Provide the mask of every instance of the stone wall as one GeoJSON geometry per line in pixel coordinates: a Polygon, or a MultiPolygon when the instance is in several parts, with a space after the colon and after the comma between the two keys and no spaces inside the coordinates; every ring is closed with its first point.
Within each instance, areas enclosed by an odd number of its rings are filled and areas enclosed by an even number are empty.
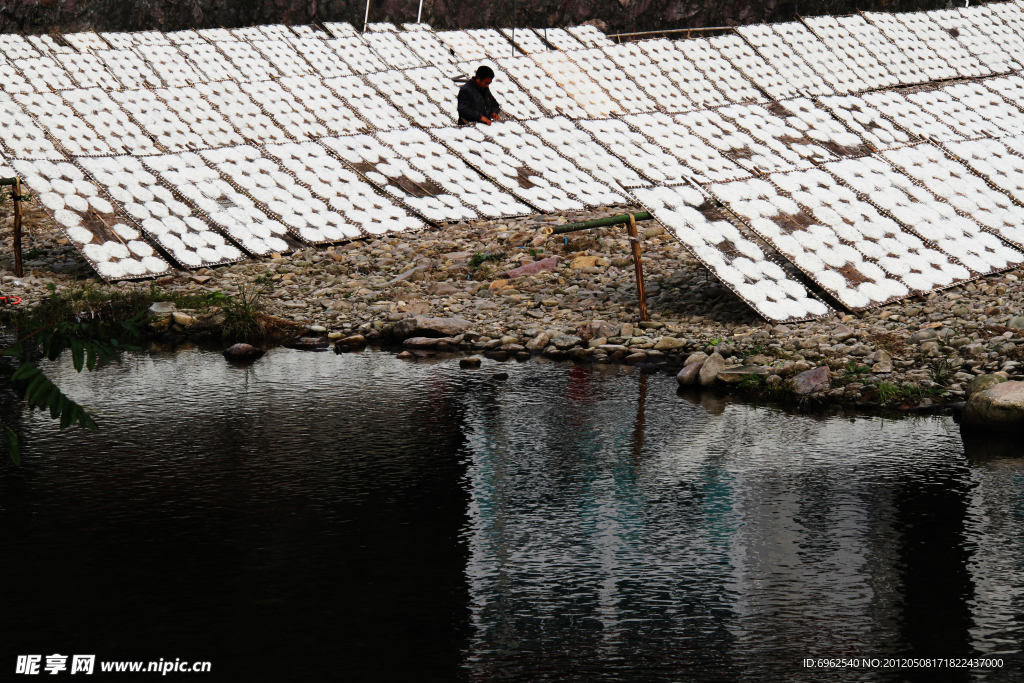
{"type": "MultiPolygon", "coordinates": [[[[423,0],[423,20],[440,29],[512,26],[514,15],[519,26],[566,26],[590,21],[609,32],[622,32],[781,21],[800,15],[845,14],[859,10],[904,11],[950,7],[950,0],[738,0],[708,3],[703,0],[518,0],[482,3],[477,0],[423,0]]],[[[224,26],[228,28],[268,23],[304,24],[313,21],[348,21],[361,28],[365,10],[365,0],[5,0],[0,9],[0,33],[70,32],[91,29],[100,31],[171,30],[224,26]]],[[[416,19],[419,0],[371,0],[370,21],[412,22],[416,19]]]]}

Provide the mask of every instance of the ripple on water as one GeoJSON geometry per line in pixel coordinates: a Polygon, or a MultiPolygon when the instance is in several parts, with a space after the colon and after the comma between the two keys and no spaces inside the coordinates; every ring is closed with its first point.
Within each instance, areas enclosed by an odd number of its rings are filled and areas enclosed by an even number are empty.
{"type": "MultiPolygon", "coordinates": [[[[100,434],[60,433],[40,415],[20,417],[28,438],[23,469],[5,468],[0,479],[0,541],[22,559],[0,561],[4,585],[29,585],[8,607],[19,627],[6,642],[45,650],[57,638],[103,650],[170,644],[158,656],[203,650],[241,678],[298,671],[331,675],[325,654],[343,658],[356,679],[461,680],[572,681],[823,680],[798,663],[814,656],[953,656],[1002,654],[1008,666],[983,680],[1010,680],[1020,672],[1024,578],[1024,469],[1020,458],[966,458],[957,427],[948,419],[821,418],[679,394],[671,377],[549,363],[501,364],[509,379],[492,380],[497,364],[463,372],[455,361],[404,363],[387,354],[313,354],[277,349],[247,369],[229,366],[216,354],[194,351],[132,355],[124,365],[79,377],[63,363],[54,370],[74,396],[104,415],[100,434]],[[82,599],[92,612],[68,616],[60,605],[82,599]],[[249,660],[254,647],[264,654],[258,667],[249,660]]],[[[917,680],[862,671],[848,680],[917,680]]]]}

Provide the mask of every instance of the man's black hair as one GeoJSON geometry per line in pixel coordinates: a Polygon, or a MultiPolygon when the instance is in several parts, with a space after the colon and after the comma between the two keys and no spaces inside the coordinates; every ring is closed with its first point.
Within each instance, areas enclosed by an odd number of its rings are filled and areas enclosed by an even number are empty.
{"type": "Polygon", "coordinates": [[[494,71],[489,67],[484,65],[479,67],[476,72],[475,78],[480,80],[484,80],[489,78],[492,79],[494,78],[494,71]]]}

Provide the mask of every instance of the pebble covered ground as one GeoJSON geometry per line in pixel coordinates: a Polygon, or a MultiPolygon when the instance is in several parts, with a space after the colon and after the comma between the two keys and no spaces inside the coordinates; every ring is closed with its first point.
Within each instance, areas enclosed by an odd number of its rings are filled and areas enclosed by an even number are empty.
{"type": "MultiPolygon", "coordinates": [[[[534,354],[593,363],[619,362],[673,371],[718,352],[722,367],[755,366],[770,386],[819,365],[829,367],[832,385],[818,394],[867,404],[902,388],[925,402],[958,400],[974,376],[996,373],[1018,380],[1024,355],[1024,272],[1018,270],[852,315],[840,312],[824,320],[788,325],[769,325],[716,280],[653,221],[640,223],[650,322],[640,324],[633,263],[624,225],[544,237],[541,227],[624,213],[622,206],[586,212],[454,224],[421,232],[362,240],[323,249],[310,249],[271,259],[194,272],[179,271],[154,282],[161,290],[188,293],[219,291],[231,296],[254,286],[264,287],[267,313],[330,333],[331,339],[387,339],[389,328],[409,316],[465,319],[468,332],[441,342],[413,342],[406,351],[421,355],[450,350],[524,359],[534,354]],[[537,273],[509,278],[503,272],[556,256],[557,264],[537,273]]],[[[3,295],[21,297],[28,307],[48,294],[51,282],[60,291],[87,283],[96,289],[117,291],[152,286],[151,282],[104,284],[40,209],[29,206],[26,214],[24,246],[25,277],[15,279],[10,249],[0,259],[3,295]]],[[[11,245],[12,218],[0,225],[0,240],[11,245]]],[[[753,371],[717,379],[739,382],[753,371]]],[[[192,311],[199,318],[211,312],[192,311]]]]}

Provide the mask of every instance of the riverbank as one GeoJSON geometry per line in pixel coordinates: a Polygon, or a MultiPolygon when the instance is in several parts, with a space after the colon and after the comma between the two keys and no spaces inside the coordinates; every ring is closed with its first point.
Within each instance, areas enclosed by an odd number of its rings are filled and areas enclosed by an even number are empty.
{"type": "MultiPolygon", "coordinates": [[[[647,371],[677,371],[706,355],[713,359],[703,367],[703,383],[770,395],[790,394],[796,388],[788,380],[815,367],[828,368],[828,385],[816,384],[810,394],[822,401],[910,406],[962,400],[968,383],[977,375],[997,373],[1017,379],[1024,356],[1024,271],[1019,270],[853,315],[838,314],[823,321],[774,326],[764,322],[651,221],[641,224],[644,267],[650,322],[640,323],[634,273],[625,232],[620,226],[544,237],[542,227],[624,213],[622,206],[586,212],[462,223],[420,233],[362,241],[265,260],[171,275],[152,282],[105,284],[94,276],[39,209],[28,210],[24,279],[14,278],[9,255],[0,260],[3,295],[21,297],[22,303],[9,309],[30,310],[46,297],[74,298],[77,308],[142,312],[154,301],[172,301],[177,315],[162,314],[149,331],[164,340],[233,341],[246,339],[245,321],[262,320],[266,329],[252,341],[268,344],[293,339],[297,333],[343,342],[339,351],[377,343],[413,358],[440,353],[485,354],[498,360],[543,357],[587,363],[626,363],[647,371]],[[459,324],[419,333],[408,319],[460,319],[459,324]]],[[[0,239],[10,241],[10,225],[4,225],[0,239]]]]}

